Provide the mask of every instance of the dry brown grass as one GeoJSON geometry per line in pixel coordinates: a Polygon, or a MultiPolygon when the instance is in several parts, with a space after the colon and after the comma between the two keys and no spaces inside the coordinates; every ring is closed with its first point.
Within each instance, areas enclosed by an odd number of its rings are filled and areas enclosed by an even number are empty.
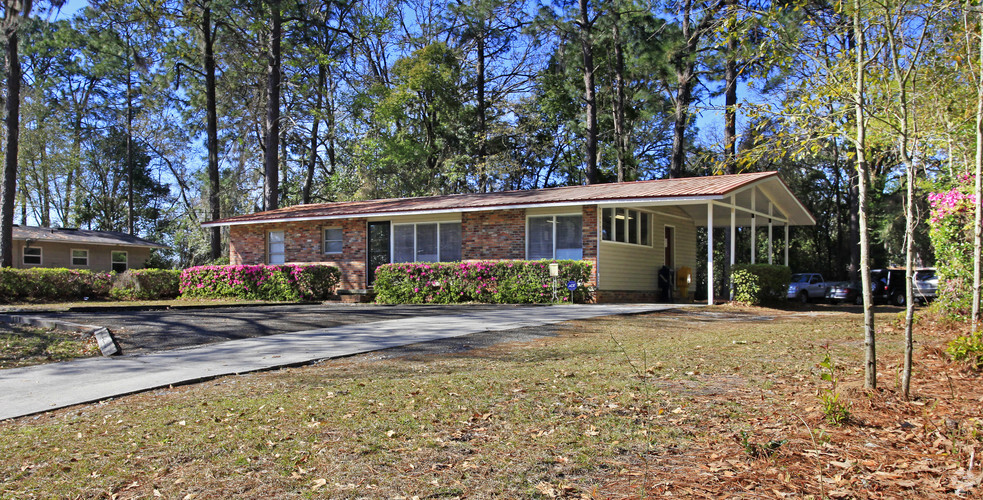
{"type": "Polygon", "coordinates": [[[666,494],[703,497],[850,496],[950,496],[964,479],[971,451],[980,451],[980,400],[973,388],[980,380],[939,358],[938,338],[921,334],[915,377],[916,402],[901,402],[893,388],[901,341],[898,333],[885,330],[880,339],[881,390],[870,395],[860,390],[861,342],[859,314],[840,311],[818,312],[721,307],[570,323],[557,337],[450,355],[385,359],[367,355],[298,368],[223,378],[201,384],[151,392],[1,423],[0,497],[78,497],[251,498],[328,496],[341,498],[640,497],[666,494]],[[837,365],[853,420],[840,428],[826,423],[815,392],[824,384],[816,367],[827,344],[837,365]]]}

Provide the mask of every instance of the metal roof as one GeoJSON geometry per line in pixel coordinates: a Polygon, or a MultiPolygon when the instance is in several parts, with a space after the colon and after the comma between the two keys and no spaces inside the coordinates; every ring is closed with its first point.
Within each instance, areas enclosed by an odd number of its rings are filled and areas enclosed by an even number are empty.
{"type": "Polygon", "coordinates": [[[263,223],[419,214],[457,212],[558,205],[603,204],[622,202],[649,202],[663,204],[677,200],[719,200],[730,194],[756,184],[767,183],[773,196],[783,198],[777,205],[788,214],[792,225],[810,225],[816,223],[811,215],[795,198],[776,172],[754,173],[573,186],[488,193],[479,193],[298,205],[244,215],[230,217],[204,223],[204,227],[263,223]]]}
{"type": "Polygon", "coordinates": [[[91,245],[118,246],[157,248],[163,249],[168,247],[160,244],[121,232],[85,230],[70,228],[57,228],[22,226],[13,226],[13,240],[22,240],[43,241],[63,243],[73,243],[91,245]]]}

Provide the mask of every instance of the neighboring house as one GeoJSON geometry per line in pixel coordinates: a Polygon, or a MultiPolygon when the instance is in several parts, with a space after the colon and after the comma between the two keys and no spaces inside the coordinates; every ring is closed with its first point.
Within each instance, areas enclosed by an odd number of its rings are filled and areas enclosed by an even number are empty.
{"type": "Polygon", "coordinates": [[[18,268],[44,267],[124,272],[128,269],[140,269],[148,259],[152,248],[168,248],[163,245],[120,232],[83,230],[70,228],[56,228],[21,226],[14,225],[13,230],[13,267],[18,268]]]}
{"type": "MultiPolygon", "coordinates": [[[[656,300],[660,267],[695,270],[701,253],[697,246],[697,227],[750,227],[752,232],[759,226],[768,231],[769,249],[775,224],[783,229],[786,243],[789,225],[815,225],[815,221],[775,172],[758,173],[563,187],[481,194],[469,194],[300,205],[206,222],[205,227],[230,226],[230,262],[234,264],[321,263],[338,266],[342,272],[341,289],[357,290],[371,287],[376,266],[387,263],[519,259],[584,259],[594,263],[593,281],[598,301],[656,300]]],[[[776,251],[761,259],[771,262],[776,251]]]]}

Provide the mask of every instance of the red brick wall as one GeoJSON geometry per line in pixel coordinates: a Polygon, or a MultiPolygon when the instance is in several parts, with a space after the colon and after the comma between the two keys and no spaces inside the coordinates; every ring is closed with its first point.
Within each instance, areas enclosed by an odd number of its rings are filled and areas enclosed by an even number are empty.
{"type": "MultiPolygon", "coordinates": [[[[365,218],[334,221],[311,221],[276,224],[238,225],[230,227],[230,260],[233,265],[253,265],[266,263],[266,235],[268,231],[284,230],[286,263],[319,263],[338,266],[342,272],[341,289],[357,289],[366,287],[366,249],[367,227],[365,218]],[[322,230],[328,227],[343,227],[344,246],[342,255],[327,255],[322,253],[322,230]]],[[[524,209],[504,210],[462,213],[462,259],[467,260],[489,260],[526,259],[526,215],[524,209]]],[[[597,206],[583,206],[583,259],[591,262],[594,269],[592,284],[596,284],[597,234],[597,206]]]]}
{"type": "Polygon", "coordinates": [[[582,259],[592,262],[592,277],[590,285],[596,285],[598,272],[597,267],[598,233],[598,211],[596,205],[584,205],[582,213],[583,255],[582,259]]]}
{"type": "Polygon", "coordinates": [[[462,213],[462,259],[467,260],[488,260],[525,259],[525,236],[526,218],[524,209],[507,210],[472,212],[462,213]]]}
{"type": "Polygon", "coordinates": [[[337,266],[342,272],[342,278],[339,284],[339,289],[357,289],[366,287],[366,220],[356,219],[333,221],[310,221],[273,224],[239,225],[231,226],[230,235],[230,263],[234,265],[257,265],[266,263],[266,235],[268,231],[284,231],[285,241],[285,259],[287,263],[316,263],[337,266]],[[341,227],[343,231],[343,252],[339,254],[322,254],[323,229],[330,227],[341,227]]]}

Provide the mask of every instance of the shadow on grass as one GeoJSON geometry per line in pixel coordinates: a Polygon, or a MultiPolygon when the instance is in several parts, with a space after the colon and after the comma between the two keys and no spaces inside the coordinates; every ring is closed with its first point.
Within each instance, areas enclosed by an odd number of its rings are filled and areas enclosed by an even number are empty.
{"type": "Polygon", "coordinates": [[[0,329],[0,368],[13,368],[67,360],[92,356],[98,353],[98,347],[94,340],[75,334],[37,328],[23,327],[15,325],[3,325],[0,329]]]}

